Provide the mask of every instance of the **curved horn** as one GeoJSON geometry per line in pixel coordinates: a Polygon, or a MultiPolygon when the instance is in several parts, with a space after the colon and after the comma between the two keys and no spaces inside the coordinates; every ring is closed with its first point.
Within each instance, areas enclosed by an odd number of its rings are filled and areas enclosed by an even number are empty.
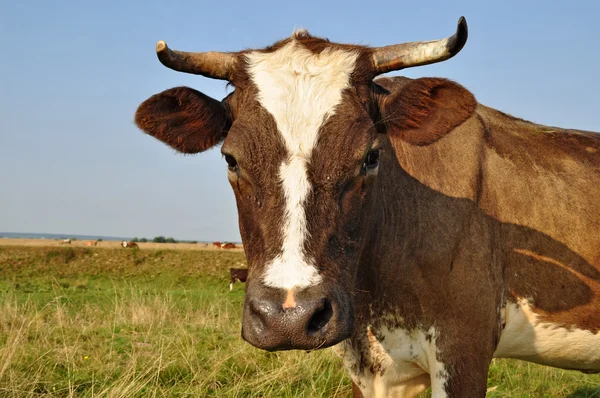
{"type": "Polygon", "coordinates": [[[168,68],[181,72],[203,75],[203,76],[217,79],[230,80],[236,58],[235,54],[231,53],[217,52],[188,52],[171,50],[164,41],[159,41],[156,46],[157,55],[161,63],[168,68]]]}
{"type": "Polygon", "coordinates": [[[458,22],[457,31],[453,36],[443,39],[425,42],[414,42],[375,48],[373,50],[372,58],[374,71],[376,75],[405,68],[430,64],[443,61],[452,57],[458,53],[466,43],[468,35],[468,29],[466,19],[462,16],[458,22]]]}

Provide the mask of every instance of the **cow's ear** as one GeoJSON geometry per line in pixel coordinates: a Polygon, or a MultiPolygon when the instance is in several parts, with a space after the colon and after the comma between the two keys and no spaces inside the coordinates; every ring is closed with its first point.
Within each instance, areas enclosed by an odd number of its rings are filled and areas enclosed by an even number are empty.
{"type": "Polygon", "coordinates": [[[231,124],[231,120],[225,104],[188,87],[177,87],[162,92],[151,97],[142,103],[138,108],[135,115],[135,122],[140,129],[182,153],[197,153],[208,149],[219,143],[224,139],[231,124]]]}
{"type": "Polygon", "coordinates": [[[428,145],[438,140],[468,119],[475,110],[477,103],[473,95],[463,87],[456,83],[446,79],[436,78],[421,78],[409,81],[392,93],[383,98],[381,109],[382,117],[389,135],[393,138],[398,138],[414,145],[428,145]]]}

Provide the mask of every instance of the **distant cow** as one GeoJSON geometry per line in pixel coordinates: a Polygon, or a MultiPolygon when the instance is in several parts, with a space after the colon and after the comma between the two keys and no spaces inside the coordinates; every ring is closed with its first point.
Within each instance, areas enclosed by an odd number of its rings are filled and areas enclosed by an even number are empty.
{"type": "Polygon", "coordinates": [[[245,284],[248,274],[248,269],[246,268],[230,268],[231,281],[230,282],[230,290],[231,292],[233,290],[233,286],[236,281],[244,282],[245,284]]]}
{"type": "Polygon", "coordinates": [[[92,247],[97,245],[98,242],[96,241],[88,241],[87,243],[86,241],[86,246],[92,247]]]}
{"type": "Polygon", "coordinates": [[[61,242],[61,244],[71,244],[71,239],[63,239],[61,242]]]}
{"type": "Polygon", "coordinates": [[[213,242],[213,244],[212,242],[213,246],[220,249],[222,244],[221,242],[213,242]]]}
{"type": "Polygon", "coordinates": [[[132,242],[122,241],[121,245],[122,245],[123,248],[138,248],[140,247],[136,244],[138,243],[132,242]]]}
{"type": "Polygon", "coordinates": [[[222,249],[231,249],[236,248],[235,244],[233,243],[222,243],[221,246],[222,249]]]}

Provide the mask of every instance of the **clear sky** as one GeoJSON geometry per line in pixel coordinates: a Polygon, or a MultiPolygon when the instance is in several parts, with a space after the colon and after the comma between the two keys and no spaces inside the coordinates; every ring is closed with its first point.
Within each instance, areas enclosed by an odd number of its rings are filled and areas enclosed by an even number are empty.
{"type": "Polygon", "coordinates": [[[459,56],[443,63],[399,72],[410,77],[435,76],[452,78],[470,89],[482,103],[529,120],[550,125],[600,131],[600,1],[541,2],[515,1],[359,1],[263,1],[200,1],[106,0],[97,2],[66,0],[48,1],[0,0],[0,231],[87,234],[148,237],[162,235],[201,240],[239,240],[234,197],[226,178],[226,167],[218,149],[194,156],[183,156],[139,131],[132,122],[137,105],[149,96],[173,86],[188,85],[220,100],[226,93],[225,83],[169,70],[158,62],[154,50],[156,41],[165,39],[171,48],[194,51],[233,51],[266,46],[302,27],[334,41],[370,45],[383,45],[440,38],[453,34],[458,18],[464,14],[469,24],[469,40],[459,56]]]}

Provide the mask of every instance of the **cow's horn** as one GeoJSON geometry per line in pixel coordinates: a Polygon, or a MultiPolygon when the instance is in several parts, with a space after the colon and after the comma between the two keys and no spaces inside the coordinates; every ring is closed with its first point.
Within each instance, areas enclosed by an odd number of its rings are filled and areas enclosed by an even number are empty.
{"type": "Polygon", "coordinates": [[[466,19],[462,16],[458,22],[457,31],[453,36],[443,39],[425,42],[413,42],[374,48],[372,57],[374,73],[377,75],[388,72],[416,66],[425,65],[443,61],[452,57],[458,53],[466,43],[468,35],[468,29],[466,19]]]}
{"type": "Polygon", "coordinates": [[[188,52],[173,50],[169,49],[167,45],[164,41],[159,41],[156,46],[157,55],[161,63],[165,66],[174,70],[187,73],[203,75],[203,76],[217,79],[230,80],[236,58],[235,53],[215,52],[188,52]]]}

